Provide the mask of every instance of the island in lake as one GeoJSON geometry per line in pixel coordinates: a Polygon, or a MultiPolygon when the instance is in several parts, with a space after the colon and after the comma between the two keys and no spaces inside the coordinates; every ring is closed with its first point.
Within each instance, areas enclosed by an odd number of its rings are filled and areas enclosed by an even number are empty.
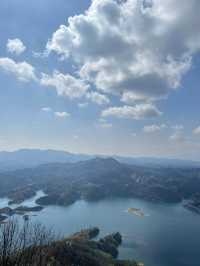
{"type": "Polygon", "coordinates": [[[184,204],[184,208],[185,207],[190,210],[198,214],[200,214],[200,195],[199,193],[195,193],[197,194],[193,195],[193,197],[184,204]]]}
{"type": "MultiPolygon", "coordinates": [[[[68,206],[79,200],[85,200],[89,202],[96,201],[108,198],[138,198],[157,203],[181,203],[184,199],[191,203],[184,206],[193,211],[199,209],[198,201],[195,195],[199,194],[200,180],[200,168],[198,167],[150,167],[131,165],[120,162],[112,158],[95,158],[88,160],[72,163],[51,163],[30,168],[7,172],[0,173],[0,180],[1,184],[0,191],[0,197],[8,197],[10,200],[10,206],[13,204],[20,204],[25,200],[35,196],[38,190],[44,191],[45,195],[37,199],[36,204],[43,206],[53,205],[68,206]]],[[[145,215],[139,210],[130,207],[129,212],[133,212],[137,215],[142,217],[145,215]]]]}
{"type": "Polygon", "coordinates": [[[133,208],[128,208],[128,213],[131,213],[136,215],[140,217],[144,217],[145,215],[142,211],[141,209],[133,208]]]}
{"type": "Polygon", "coordinates": [[[36,212],[38,212],[42,210],[44,207],[40,206],[29,207],[25,206],[19,206],[15,208],[13,208],[13,209],[9,207],[5,207],[0,209],[0,224],[5,222],[8,218],[14,215],[20,215],[24,217],[27,221],[28,214],[27,216],[27,213],[36,212]]]}

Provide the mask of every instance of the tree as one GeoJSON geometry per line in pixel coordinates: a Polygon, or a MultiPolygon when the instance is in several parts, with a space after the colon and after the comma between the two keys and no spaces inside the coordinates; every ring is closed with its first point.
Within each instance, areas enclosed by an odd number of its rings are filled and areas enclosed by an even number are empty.
{"type": "Polygon", "coordinates": [[[20,225],[17,219],[10,219],[7,223],[0,225],[0,266],[42,266],[47,265],[48,253],[46,252],[50,246],[53,241],[55,240],[55,236],[52,230],[47,230],[47,228],[39,223],[34,224],[27,221],[22,225],[20,225]]]}

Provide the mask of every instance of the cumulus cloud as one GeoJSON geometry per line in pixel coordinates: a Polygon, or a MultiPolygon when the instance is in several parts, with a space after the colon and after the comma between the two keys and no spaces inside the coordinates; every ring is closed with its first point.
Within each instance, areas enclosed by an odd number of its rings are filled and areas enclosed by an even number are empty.
{"type": "Polygon", "coordinates": [[[64,118],[72,116],[69,114],[71,113],[65,112],[54,112],[55,116],[60,118],[64,118]]]}
{"type": "Polygon", "coordinates": [[[23,53],[26,49],[26,47],[20,39],[16,38],[17,39],[8,39],[7,44],[7,51],[13,54],[19,55],[23,53]]]}
{"type": "Polygon", "coordinates": [[[6,58],[0,58],[0,69],[4,70],[4,71],[13,75],[19,80],[25,82],[27,82],[33,80],[37,80],[35,73],[35,69],[33,66],[26,62],[16,62],[13,60],[9,58],[5,57],[6,58]]]}
{"type": "Polygon", "coordinates": [[[49,75],[42,73],[42,77],[40,81],[41,85],[46,86],[50,86],[55,88],[59,96],[65,96],[71,99],[78,98],[79,98],[86,94],[87,90],[89,89],[89,85],[85,84],[81,79],[76,78],[73,76],[69,74],[64,74],[60,72],[56,71],[53,71],[55,72],[51,75],[49,75]]]}
{"type": "Polygon", "coordinates": [[[84,102],[82,103],[78,103],[78,107],[81,108],[86,108],[88,106],[88,102],[84,102]]]}
{"type": "Polygon", "coordinates": [[[108,117],[110,116],[120,118],[126,118],[138,120],[143,119],[150,118],[154,118],[159,116],[162,114],[154,105],[150,104],[137,104],[139,105],[131,106],[114,107],[110,107],[102,111],[102,117],[108,117]]]}
{"type": "Polygon", "coordinates": [[[164,124],[158,125],[154,124],[152,125],[148,125],[144,126],[143,131],[146,133],[153,133],[161,131],[161,130],[166,128],[167,126],[164,124]]]}
{"type": "Polygon", "coordinates": [[[200,126],[198,127],[193,130],[193,134],[196,135],[200,135],[200,126]]]}
{"type": "Polygon", "coordinates": [[[44,107],[41,109],[44,113],[45,112],[49,113],[50,112],[56,116],[56,117],[61,118],[66,118],[71,116],[71,114],[67,112],[65,112],[53,111],[52,108],[48,107],[44,107]]]}
{"type": "MultiPolygon", "coordinates": [[[[78,67],[81,78],[94,84],[97,89],[105,93],[117,95],[127,104],[135,103],[135,101],[151,101],[166,98],[170,92],[181,86],[182,77],[188,72],[192,64],[192,58],[200,49],[200,37],[199,32],[200,18],[199,14],[200,6],[200,1],[196,0],[184,0],[180,1],[172,0],[167,1],[157,0],[128,0],[124,1],[110,0],[93,0],[90,6],[86,12],[69,18],[67,25],[61,25],[53,35],[47,44],[47,50],[49,53],[53,51],[61,56],[73,58],[78,67]]],[[[128,109],[119,107],[118,110],[128,109]]]]}
{"type": "Polygon", "coordinates": [[[49,107],[43,107],[41,110],[45,112],[51,112],[53,110],[49,107]]]}
{"type": "Polygon", "coordinates": [[[173,141],[179,142],[182,143],[186,141],[186,139],[183,132],[182,131],[178,131],[176,132],[170,136],[170,140],[173,141]]]}
{"type": "Polygon", "coordinates": [[[170,137],[169,139],[172,141],[180,143],[184,143],[190,141],[185,137],[184,130],[184,126],[182,125],[174,125],[176,126],[172,126],[172,128],[174,131],[174,132],[170,137]]]}
{"type": "Polygon", "coordinates": [[[48,52],[46,50],[43,52],[37,52],[33,51],[32,54],[33,57],[36,58],[41,58],[41,59],[49,57],[48,56],[48,52]]]}
{"type": "Polygon", "coordinates": [[[180,131],[184,130],[184,126],[179,124],[180,125],[173,125],[171,128],[176,131],[180,131]]]}
{"type": "Polygon", "coordinates": [[[109,98],[107,96],[94,91],[93,92],[89,92],[86,94],[86,98],[99,105],[109,104],[110,102],[109,98]]]}

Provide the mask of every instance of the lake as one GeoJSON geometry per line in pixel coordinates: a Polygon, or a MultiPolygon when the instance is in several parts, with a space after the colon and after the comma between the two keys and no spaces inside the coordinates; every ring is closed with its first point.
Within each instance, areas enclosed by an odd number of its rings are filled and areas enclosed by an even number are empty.
{"type": "MultiPolygon", "coordinates": [[[[49,206],[31,218],[34,221],[39,221],[61,234],[68,235],[86,228],[94,226],[98,226],[101,231],[101,236],[118,231],[123,235],[123,243],[119,250],[119,257],[125,259],[135,259],[140,262],[142,262],[147,266],[200,266],[200,216],[183,208],[181,204],[156,204],[136,199],[113,199],[111,200],[104,200],[94,203],[90,203],[83,201],[78,201],[69,207],[49,206]],[[126,212],[130,208],[136,208],[140,209],[146,216],[142,217],[126,212]]],[[[39,191],[35,197],[24,202],[22,205],[27,206],[34,206],[35,199],[43,195],[43,191],[39,191]]],[[[0,199],[0,207],[5,207],[9,199],[0,199]]]]}

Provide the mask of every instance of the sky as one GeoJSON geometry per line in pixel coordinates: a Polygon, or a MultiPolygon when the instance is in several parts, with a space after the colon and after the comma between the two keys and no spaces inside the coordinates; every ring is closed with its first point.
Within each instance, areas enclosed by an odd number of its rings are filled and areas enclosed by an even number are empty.
{"type": "Polygon", "coordinates": [[[136,156],[147,156],[192,159],[200,160],[200,91],[199,87],[200,57],[200,34],[199,30],[200,20],[200,0],[92,0],[75,0],[71,1],[61,0],[0,0],[0,150],[14,150],[22,148],[32,148],[64,150],[77,153],[136,156]]]}

